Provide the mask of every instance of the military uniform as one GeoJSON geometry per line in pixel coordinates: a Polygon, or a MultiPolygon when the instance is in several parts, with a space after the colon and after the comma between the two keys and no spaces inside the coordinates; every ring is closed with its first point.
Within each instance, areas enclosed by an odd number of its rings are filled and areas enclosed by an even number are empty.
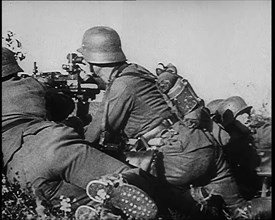
{"type": "MultiPolygon", "coordinates": [[[[82,46],[78,50],[89,64],[91,69],[96,75],[101,76],[108,85],[104,99],[104,105],[94,121],[89,126],[86,133],[86,139],[93,142],[99,139],[100,143],[104,143],[100,137],[107,137],[100,134],[113,134],[113,136],[123,133],[129,138],[136,138],[140,140],[144,140],[150,144],[155,138],[159,138],[160,142],[159,144],[154,143],[158,148],[161,154],[158,158],[161,162],[157,167],[159,180],[167,183],[168,188],[159,195],[171,192],[167,197],[168,203],[180,205],[179,209],[185,209],[186,204],[190,204],[183,194],[187,193],[190,197],[199,202],[208,200],[207,196],[214,193],[218,196],[221,195],[234,218],[239,213],[238,208],[242,211],[247,208],[247,204],[245,200],[241,198],[235,181],[230,172],[228,165],[224,159],[220,147],[216,145],[211,135],[205,131],[192,126],[192,128],[186,126],[180,121],[173,120],[173,115],[166,102],[156,85],[156,81],[150,72],[137,64],[126,64],[126,58],[122,50],[120,38],[117,32],[110,27],[99,26],[88,29],[83,35],[82,46]],[[201,192],[205,190],[207,195],[201,199],[195,199],[204,193],[201,192]],[[204,188],[200,193],[193,193],[200,191],[201,186],[204,188]]],[[[177,84],[189,85],[186,81],[179,79],[177,84]]],[[[189,106],[180,105],[183,109],[189,106]]],[[[196,104],[204,104],[197,100],[196,104]]],[[[180,102],[185,102],[184,97],[183,98],[180,102]]]]}
{"type": "Polygon", "coordinates": [[[248,106],[242,98],[238,96],[233,96],[221,101],[218,106],[216,112],[217,115],[216,118],[220,123],[213,122],[213,133],[215,137],[220,143],[224,150],[226,159],[230,165],[230,167],[237,182],[240,188],[241,193],[246,199],[250,199],[254,197],[260,189],[261,185],[261,181],[259,176],[257,174],[256,169],[260,164],[260,158],[257,152],[254,139],[251,132],[246,125],[236,120],[236,117],[241,114],[250,112],[251,106],[248,106]]]}
{"type": "MultiPolygon", "coordinates": [[[[45,199],[55,204],[60,202],[60,196],[76,198],[72,204],[72,209],[76,208],[81,204],[87,204],[90,200],[86,193],[85,189],[90,180],[98,179],[102,176],[116,173],[120,173],[128,182],[140,187],[149,193],[153,192],[154,183],[150,182],[152,179],[139,169],[132,169],[127,165],[101,152],[85,141],[71,128],[54,122],[46,120],[45,95],[45,87],[35,79],[31,77],[23,78],[17,77],[17,72],[21,70],[16,63],[7,62],[7,65],[3,62],[2,66],[2,138],[3,167],[9,180],[17,179],[23,187],[30,183],[33,187],[36,193],[41,199],[45,199]]],[[[2,49],[2,61],[5,60],[7,55],[12,56],[10,51],[6,49],[2,49]]]]}
{"type": "MultiPolygon", "coordinates": [[[[158,177],[169,184],[179,187],[184,191],[188,190],[190,185],[201,186],[205,186],[208,193],[214,190],[214,194],[222,196],[227,203],[228,207],[236,207],[240,206],[244,203],[243,199],[238,198],[239,192],[234,179],[232,177],[229,168],[224,159],[220,148],[214,144],[214,140],[210,133],[197,128],[192,129],[185,126],[182,122],[178,121],[155,135],[153,138],[161,138],[162,141],[158,149],[161,154],[161,165],[158,169],[158,177]]],[[[130,64],[125,66],[111,84],[110,91],[105,94],[104,100],[109,100],[109,106],[107,114],[108,130],[117,134],[121,128],[129,138],[136,138],[149,132],[160,124],[165,118],[169,119],[172,115],[171,111],[155,85],[155,81],[151,81],[143,78],[141,74],[151,74],[143,68],[135,64],[130,64]]],[[[100,124],[104,110],[101,108],[100,113],[89,126],[86,133],[86,139],[90,141],[94,141],[98,139],[100,135],[100,124]]]]}
{"type": "Polygon", "coordinates": [[[103,115],[105,102],[108,101],[108,109],[107,126],[109,130],[115,132],[123,129],[128,138],[136,138],[151,130],[162,122],[163,120],[172,116],[169,108],[158,91],[154,82],[154,79],[148,71],[142,67],[136,64],[125,64],[118,75],[112,79],[111,86],[107,89],[101,109],[94,119],[88,127],[85,136],[87,140],[93,142],[99,138],[101,127],[101,122],[103,115]],[[142,78],[143,75],[148,76],[147,78],[142,78]]]}

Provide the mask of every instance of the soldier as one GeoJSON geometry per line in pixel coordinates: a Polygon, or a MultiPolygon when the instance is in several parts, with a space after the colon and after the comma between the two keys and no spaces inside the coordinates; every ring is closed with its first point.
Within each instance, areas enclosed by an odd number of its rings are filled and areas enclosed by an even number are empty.
{"type": "MultiPolygon", "coordinates": [[[[158,166],[158,170],[157,174],[159,179],[167,183],[167,189],[171,189],[171,193],[175,193],[172,201],[167,197],[171,206],[178,208],[188,214],[197,207],[197,202],[204,208],[211,194],[223,198],[231,216],[236,218],[243,214],[249,220],[253,212],[247,207],[252,203],[241,198],[235,181],[231,174],[227,163],[223,158],[221,150],[215,143],[209,132],[204,131],[198,127],[189,127],[174,117],[170,109],[156,85],[156,79],[153,74],[144,68],[136,64],[127,63],[126,58],[122,50],[120,38],[117,32],[109,27],[101,26],[97,26],[87,30],[84,34],[81,48],[78,50],[89,64],[92,72],[101,77],[105,82],[107,87],[102,108],[87,129],[86,135],[86,139],[92,142],[98,141],[105,146],[120,134],[124,134],[128,140],[129,139],[138,141],[142,139],[146,150],[152,145],[157,146],[160,153],[162,167],[158,166]]],[[[260,214],[257,212],[252,215],[260,214]]]]}
{"type": "Polygon", "coordinates": [[[241,188],[241,191],[245,197],[245,198],[249,199],[255,196],[261,185],[260,179],[256,173],[256,169],[260,164],[260,158],[257,153],[257,151],[252,133],[250,127],[251,122],[250,118],[252,106],[248,106],[244,100],[244,99],[238,96],[231,96],[220,103],[217,109],[216,114],[216,121],[221,125],[220,128],[225,131],[229,134],[230,138],[228,138],[223,135],[219,138],[223,140],[223,147],[226,157],[227,161],[229,161],[232,170],[235,176],[237,181],[241,188]]]}
{"type": "Polygon", "coordinates": [[[71,128],[46,119],[45,94],[45,87],[33,77],[20,78],[17,73],[23,71],[16,62],[13,52],[6,48],[2,48],[2,142],[3,168],[10,182],[15,178],[20,182],[21,186],[26,187],[29,183],[33,187],[37,196],[41,199],[49,201],[56,206],[60,205],[59,200],[61,196],[72,198],[72,209],[75,210],[80,206],[77,212],[77,220],[83,215],[94,215],[98,217],[106,212],[106,208],[110,209],[109,214],[115,213],[123,216],[127,215],[136,218],[153,219],[157,213],[157,206],[148,194],[153,195],[155,185],[154,178],[141,170],[137,168],[132,169],[127,165],[99,151],[92,145],[85,141],[71,128]],[[80,205],[92,204],[95,209],[80,205]]]}

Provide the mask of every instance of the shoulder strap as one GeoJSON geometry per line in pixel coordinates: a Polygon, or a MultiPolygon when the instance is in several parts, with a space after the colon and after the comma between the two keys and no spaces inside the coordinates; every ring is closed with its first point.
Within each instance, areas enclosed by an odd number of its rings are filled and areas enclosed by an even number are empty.
{"type": "MultiPolygon", "coordinates": [[[[121,71],[117,73],[115,78],[121,77],[124,76],[134,76],[142,78],[152,82],[155,82],[156,84],[157,78],[157,77],[148,71],[145,70],[147,69],[140,68],[137,66],[138,67],[138,71],[134,71],[124,72],[123,74],[123,70],[130,65],[132,64],[126,64],[128,65],[124,67],[121,71]]],[[[133,65],[135,65],[134,63],[133,65]]]]}
{"type": "Polygon", "coordinates": [[[99,144],[103,146],[104,146],[104,144],[107,134],[106,127],[108,115],[109,103],[108,99],[107,98],[108,93],[109,95],[110,89],[110,85],[111,83],[107,86],[105,96],[106,97],[104,107],[103,116],[101,121],[100,134],[99,144]]]}
{"type": "Polygon", "coordinates": [[[156,83],[156,78],[148,74],[142,74],[134,72],[126,72],[128,73],[124,73],[119,76],[119,77],[126,76],[134,76],[142,78],[152,82],[156,83]]]}
{"type": "Polygon", "coordinates": [[[105,96],[106,97],[104,107],[103,116],[101,121],[101,125],[100,130],[101,128],[100,135],[99,144],[103,146],[104,146],[105,140],[107,136],[107,130],[106,128],[108,117],[109,101],[107,97],[110,92],[110,90],[111,86],[114,81],[119,75],[129,64],[126,63],[118,67],[113,69],[112,74],[111,72],[110,77],[112,76],[115,71],[117,71],[114,77],[107,86],[105,96]]]}

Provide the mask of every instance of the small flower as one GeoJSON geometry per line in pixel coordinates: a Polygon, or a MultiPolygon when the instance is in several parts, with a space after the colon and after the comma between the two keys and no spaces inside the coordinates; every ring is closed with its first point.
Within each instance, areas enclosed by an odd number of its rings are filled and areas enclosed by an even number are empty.
{"type": "Polygon", "coordinates": [[[8,31],[6,34],[6,37],[3,37],[2,35],[2,44],[3,46],[8,48],[15,53],[15,58],[20,61],[23,61],[21,60],[25,59],[25,55],[26,53],[22,51],[22,43],[17,39],[16,39],[15,35],[12,31],[8,31]]]}
{"type": "Polygon", "coordinates": [[[6,178],[3,178],[3,174],[2,176],[2,184],[6,184],[7,180],[6,182],[6,178]]]}
{"type": "Polygon", "coordinates": [[[27,214],[26,219],[29,220],[35,219],[35,216],[31,214],[27,214]]]}
{"type": "Polygon", "coordinates": [[[9,193],[9,192],[8,188],[4,185],[2,187],[2,195],[6,194],[4,193],[9,193]]]}
{"type": "Polygon", "coordinates": [[[71,209],[70,198],[64,198],[64,196],[61,197],[63,198],[62,201],[60,203],[61,205],[60,210],[61,210],[65,212],[71,212],[71,209]]]}

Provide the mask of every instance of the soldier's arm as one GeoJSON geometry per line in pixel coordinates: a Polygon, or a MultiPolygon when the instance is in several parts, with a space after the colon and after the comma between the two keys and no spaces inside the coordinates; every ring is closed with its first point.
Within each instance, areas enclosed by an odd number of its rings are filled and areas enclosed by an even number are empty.
{"type": "Polygon", "coordinates": [[[109,97],[108,116],[107,120],[108,124],[113,131],[117,132],[121,129],[123,129],[123,127],[127,121],[130,113],[134,106],[134,101],[135,97],[134,92],[134,88],[131,88],[131,86],[126,84],[122,81],[116,80],[113,84],[110,91],[109,97]]]}
{"type": "MultiPolygon", "coordinates": [[[[127,85],[122,82],[117,82],[115,81],[112,86],[109,93],[105,94],[107,97],[104,97],[104,101],[107,98],[109,104],[107,112],[107,117],[108,129],[112,130],[108,132],[119,132],[119,129],[122,129],[123,125],[127,119],[127,116],[133,105],[134,98],[130,90],[127,85]]],[[[102,119],[105,113],[104,108],[105,103],[102,103],[101,108],[97,112],[93,120],[88,126],[85,132],[85,139],[91,142],[94,142],[99,140],[100,135],[102,127],[102,119]]]]}

